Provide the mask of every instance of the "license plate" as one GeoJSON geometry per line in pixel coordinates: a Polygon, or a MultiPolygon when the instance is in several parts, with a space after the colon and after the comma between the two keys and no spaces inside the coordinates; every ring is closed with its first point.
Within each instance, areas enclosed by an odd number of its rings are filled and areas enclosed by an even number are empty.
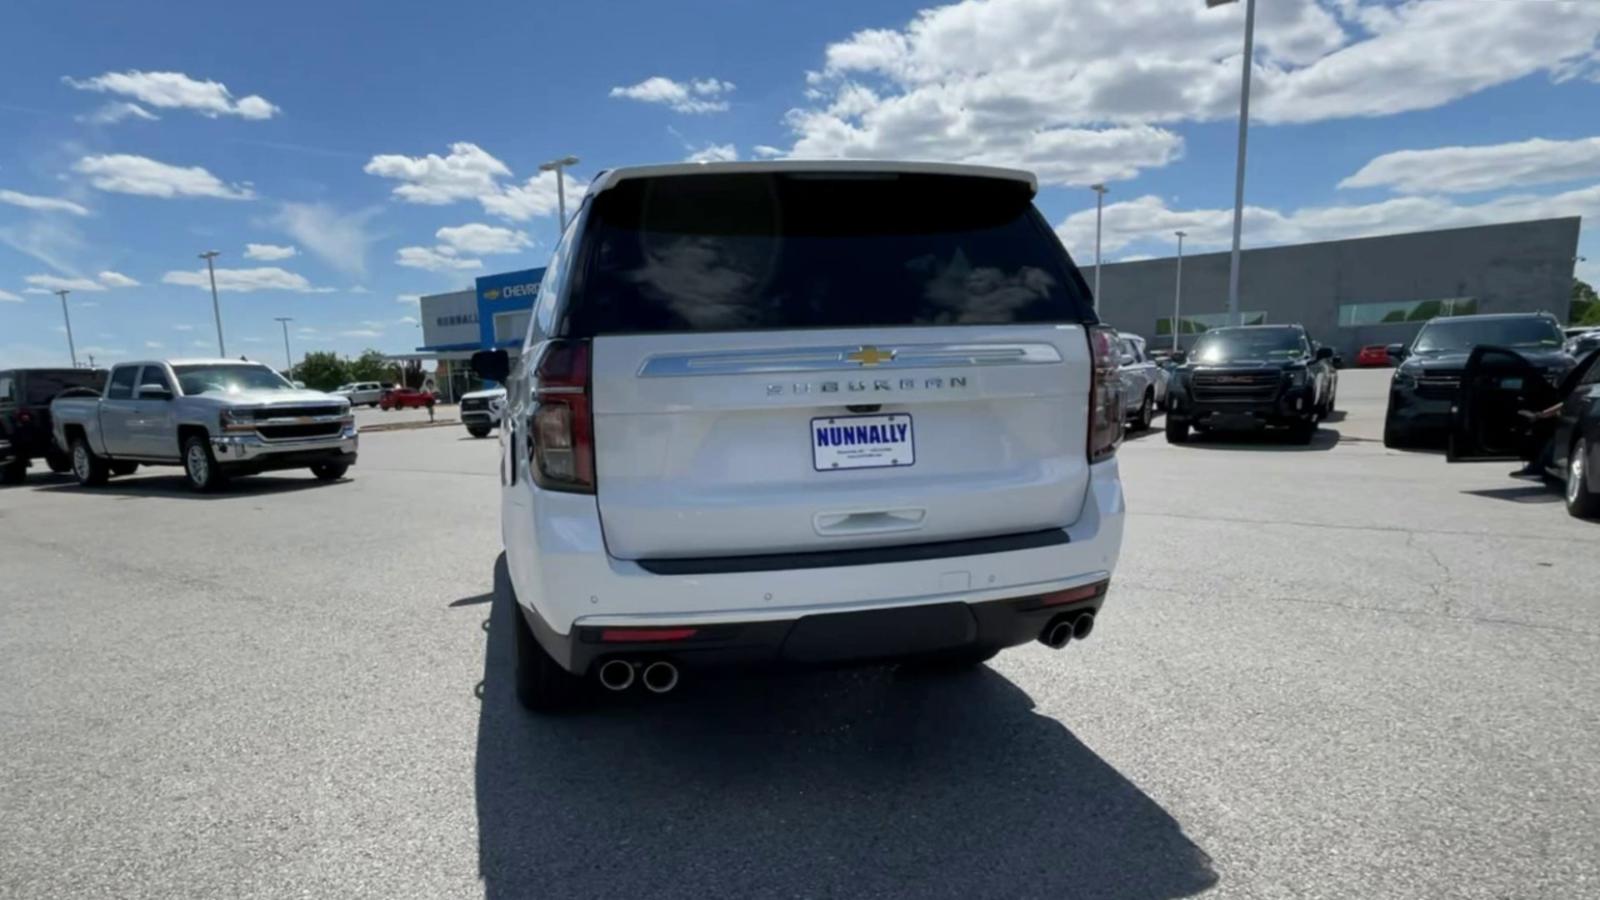
{"type": "Polygon", "coordinates": [[[810,420],[814,468],[818,471],[883,467],[903,467],[913,465],[915,460],[913,423],[910,414],[889,414],[817,418],[810,420]]]}

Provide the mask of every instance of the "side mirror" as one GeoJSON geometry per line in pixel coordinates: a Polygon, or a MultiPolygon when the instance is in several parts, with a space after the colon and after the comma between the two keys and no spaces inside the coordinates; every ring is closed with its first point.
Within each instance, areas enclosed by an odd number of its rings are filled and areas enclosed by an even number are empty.
{"type": "Polygon", "coordinates": [[[1136,362],[1132,354],[1122,354],[1120,357],[1120,365],[1125,366],[1131,365],[1136,362]]]}
{"type": "Polygon", "coordinates": [[[1333,359],[1334,355],[1332,348],[1326,347],[1319,347],[1315,352],[1315,359],[1320,361],[1333,359]]]}
{"type": "Polygon", "coordinates": [[[145,400],[171,400],[173,396],[172,392],[164,386],[147,384],[138,386],[135,398],[145,400]]]}
{"type": "Polygon", "coordinates": [[[1393,343],[1386,346],[1386,352],[1388,357],[1395,360],[1403,360],[1407,354],[1405,345],[1401,343],[1393,343]]]}
{"type": "Polygon", "coordinates": [[[510,365],[509,356],[506,351],[497,349],[474,352],[470,363],[472,371],[480,378],[497,382],[504,382],[509,378],[510,365]]]}

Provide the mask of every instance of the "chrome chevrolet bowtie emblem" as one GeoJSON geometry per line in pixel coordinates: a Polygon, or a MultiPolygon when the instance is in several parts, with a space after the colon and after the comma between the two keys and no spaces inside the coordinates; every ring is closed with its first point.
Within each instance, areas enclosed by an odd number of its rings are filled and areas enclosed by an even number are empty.
{"type": "Polygon", "coordinates": [[[866,367],[876,366],[894,360],[896,355],[894,350],[883,351],[871,346],[864,346],[854,352],[850,353],[845,356],[846,361],[854,362],[866,367]]]}

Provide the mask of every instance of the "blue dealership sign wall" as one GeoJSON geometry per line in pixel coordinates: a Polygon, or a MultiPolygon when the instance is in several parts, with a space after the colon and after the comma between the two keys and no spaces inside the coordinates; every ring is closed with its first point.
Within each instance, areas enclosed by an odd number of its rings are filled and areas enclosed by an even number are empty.
{"type": "Polygon", "coordinates": [[[510,346],[520,342],[520,336],[514,341],[495,342],[494,320],[497,314],[512,312],[530,312],[535,301],[539,285],[546,270],[543,267],[480,277],[476,279],[477,300],[480,337],[483,347],[510,346]]]}

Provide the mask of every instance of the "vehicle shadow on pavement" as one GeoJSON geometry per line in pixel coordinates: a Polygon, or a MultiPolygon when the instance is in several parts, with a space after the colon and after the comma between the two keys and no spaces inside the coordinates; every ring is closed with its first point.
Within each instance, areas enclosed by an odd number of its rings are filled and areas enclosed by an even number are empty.
{"type": "Polygon", "coordinates": [[[1563,498],[1558,486],[1538,483],[1503,488],[1463,490],[1463,494],[1524,504],[1545,504],[1562,502],[1563,498]]]}
{"type": "Polygon", "coordinates": [[[1319,427],[1309,444],[1292,443],[1282,431],[1240,432],[1225,432],[1191,433],[1185,447],[1215,450],[1233,450],[1244,449],[1288,452],[1330,451],[1341,442],[1341,433],[1337,430],[1325,427],[1319,427]]]}
{"type": "Polygon", "coordinates": [[[259,475],[235,478],[215,492],[203,494],[193,491],[184,476],[142,475],[114,477],[104,484],[96,487],[83,487],[68,475],[63,482],[37,486],[36,491],[153,497],[169,497],[208,501],[247,498],[317,488],[333,487],[350,480],[345,477],[331,482],[319,481],[308,474],[301,477],[297,473],[283,476],[259,475]]]}
{"type": "Polygon", "coordinates": [[[694,682],[665,699],[629,694],[570,717],[536,717],[521,710],[514,697],[513,601],[498,591],[491,608],[476,761],[480,870],[487,897],[758,897],[762,896],[1067,897],[1165,898],[1191,896],[1218,883],[1210,859],[1163,809],[1057,722],[1035,713],[1029,695],[987,667],[960,675],[916,676],[891,668],[694,682]]]}

